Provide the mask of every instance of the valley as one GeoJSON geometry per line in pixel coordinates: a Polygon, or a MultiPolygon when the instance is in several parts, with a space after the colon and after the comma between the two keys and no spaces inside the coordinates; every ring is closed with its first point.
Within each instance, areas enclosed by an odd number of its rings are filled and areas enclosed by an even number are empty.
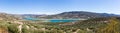
{"type": "Polygon", "coordinates": [[[32,16],[26,15],[28,16],[23,15],[25,16],[18,15],[8,14],[4,13],[0,14],[0,20],[1,18],[0,23],[0,33],[120,33],[119,30],[120,32],[120,19],[119,15],[103,14],[99,13],[87,12],[88,13],[84,12],[68,12],[66,13],[65,11],[65,13],[53,15],[48,15],[43,17],[43,16],[41,17],[37,15],[38,16],[34,15],[32,16]],[[88,14],[90,13],[91,15],[88,14]]]}

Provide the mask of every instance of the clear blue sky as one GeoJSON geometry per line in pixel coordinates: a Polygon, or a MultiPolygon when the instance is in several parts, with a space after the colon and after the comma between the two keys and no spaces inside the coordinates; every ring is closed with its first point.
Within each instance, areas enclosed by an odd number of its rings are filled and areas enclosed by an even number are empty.
{"type": "Polygon", "coordinates": [[[63,12],[74,11],[87,11],[92,12],[105,13],[109,13],[120,14],[120,0],[0,0],[0,12],[3,12],[15,14],[55,14],[63,12]]]}

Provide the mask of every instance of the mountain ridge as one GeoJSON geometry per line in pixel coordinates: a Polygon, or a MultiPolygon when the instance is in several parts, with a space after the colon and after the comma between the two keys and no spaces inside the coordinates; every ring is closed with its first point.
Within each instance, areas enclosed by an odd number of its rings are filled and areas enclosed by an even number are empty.
{"type": "Polygon", "coordinates": [[[69,12],[64,12],[59,14],[53,15],[51,15],[44,18],[92,18],[105,17],[120,17],[120,15],[113,14],[103,13],[90,12],[82,11],[73,11],[69,12]]]}

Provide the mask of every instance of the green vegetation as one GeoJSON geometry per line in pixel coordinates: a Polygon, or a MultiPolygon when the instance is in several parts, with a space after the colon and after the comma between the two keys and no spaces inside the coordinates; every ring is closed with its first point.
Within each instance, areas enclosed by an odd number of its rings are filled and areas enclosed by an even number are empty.
{"type": "Polygon", "coordinates": [[[118,20],[114,18],[113,18],[108,21],[110,21],[107,25],[107,26],[98,30],[98,33],[120,33],[120,27],[119,29],[120,25],[120,24],[119,20],[118,20]]]}
{"type": "Polygon", "coordinates": [[[120,33],[120,27],[119,29],[120,25],[120,19],[116,18],[91,18],[93,19],[83,20],[85,21],[71,22],[63,22],[57,23],[43,22],[37,22],[23,21],[19,21],[15,20],[18,22],[10,21],[9,22],[7,21],[1,20],[0,23],[0,33],[3,31],[5,32],[3,33],[8,33],[6,32],[13,33],[120,33]]]}

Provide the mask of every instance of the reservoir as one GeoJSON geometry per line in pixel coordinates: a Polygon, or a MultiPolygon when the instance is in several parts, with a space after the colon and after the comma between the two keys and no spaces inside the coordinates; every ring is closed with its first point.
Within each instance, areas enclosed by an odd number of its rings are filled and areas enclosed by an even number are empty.
{"type": "Polygon", "coordinates": [[[31,18],[24,18],[25,20],[29,20],[34,21],[41,20],[45,22],[74,22],[79,20],[83,20],[81,19],[43,19],[31,18]]]}
{"type": "Polygon", "coordinates": [[[55,19],[57,20],[53,19],[55,20],[52,19],[48,21],[53,22],[74,22],[78,20],[74,20],[70,19],[72,20],[62,19],[55,19]]]}

